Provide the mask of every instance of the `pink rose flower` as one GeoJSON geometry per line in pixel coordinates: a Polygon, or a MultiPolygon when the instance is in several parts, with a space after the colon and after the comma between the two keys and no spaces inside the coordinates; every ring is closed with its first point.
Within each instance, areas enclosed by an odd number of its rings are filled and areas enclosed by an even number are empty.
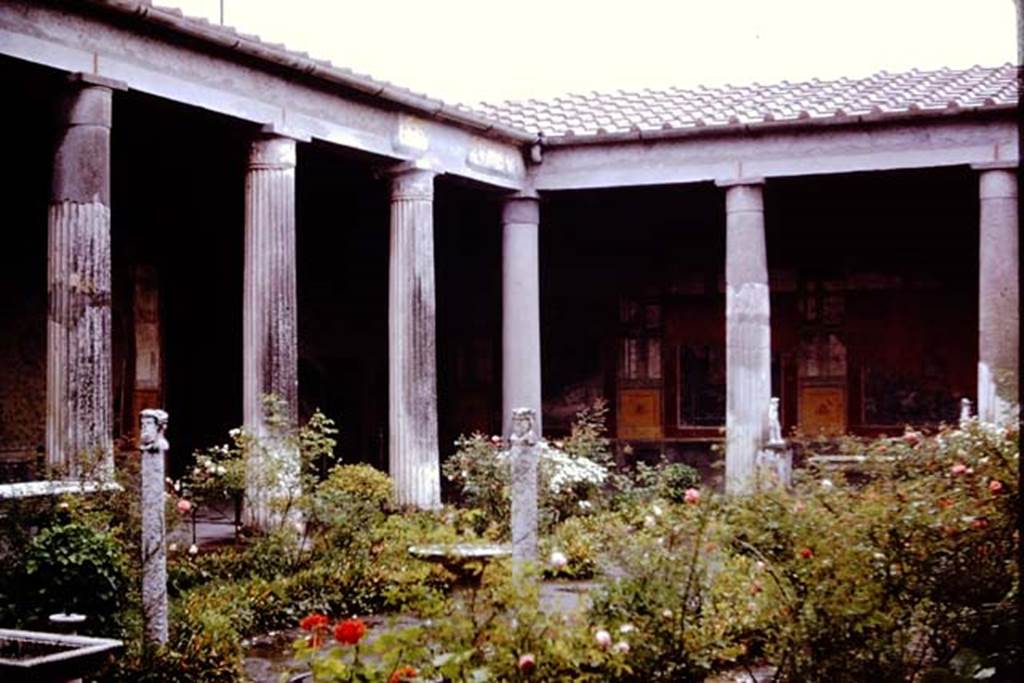
{"type": "Polygon", "coordinates": [[[523,654],[518,661],[518,666],[519,670],[525,673],[530,673],[536,666],[536,661],[533,654],[523,654]]]}
{"type": "Polygon", "coordinates": [[[989,483],[988,488],[993,494],[997,494],[1001,492],[1003,488],[1003,485],[1001,481],[993,479],[989,483]]]}
{"type": "Polygon", "coordinates": [[[954,476],[958,476],[964,474],[967,470],[967,466],[961,463],[956,463],[951,467],[950,471],[954,476]]]}
{"type": "Polygon", "coordinates": [[[684,499],[685,503],[695,505],[699,503],[701,498],[700,490],[694,488],[690,488],[685,491],[684,495],[684,499]]]}
{"type": "Polygon", "coordinates": [[[601,629],[595,632],[595,641],[600,648],[607,649],[611,645],[612,641],[610,633],[607,630],[601,629]]]}
{"type": "Polygon", "coordinates": [[[186,499],[180,499],[177,504],[177,508],[179,512],[183,514],[187,514],[191,511],[192,507],[191,502],[186,499]]]}

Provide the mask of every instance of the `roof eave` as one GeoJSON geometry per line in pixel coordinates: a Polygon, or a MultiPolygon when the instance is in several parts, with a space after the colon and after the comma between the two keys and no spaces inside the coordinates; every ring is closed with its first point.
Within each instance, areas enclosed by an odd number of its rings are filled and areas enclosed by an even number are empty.
{"type": "Polygon", "coordinates": [[[228,50],[258,61],[301,73],[325,82],[380,99],[405,110],[450,123],[473,132],[487,134],[517,145],[530,144],[536,141],[536,135],[468,112],[460,108],[388,83],[382,82],[288,50],[283,46],[272,45],[216,26],[186,17],[181,13],[132,0],[83,0],[96,9],[109,11],[132,20],[141,21],[219,48],[228,50]]]}

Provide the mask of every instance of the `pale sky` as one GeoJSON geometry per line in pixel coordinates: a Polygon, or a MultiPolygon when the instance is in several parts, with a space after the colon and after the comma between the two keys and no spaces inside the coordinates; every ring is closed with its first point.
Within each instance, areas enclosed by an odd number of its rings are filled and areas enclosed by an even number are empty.
{"type": "MultiPolygon", "coordinates": [[[[891,71],[1000,64],[1017,61],[1015,7],[1011,0],[577,0],[224,0],[225,24],[351,69],[451,102],[501,101],[506,99],[549,98],[566,93],[795,80],[865,76],[883,69],[891,71]]],[[[220,0],[155,0],[154,4],[180,7],[186,14],[219,21],[220,0]]]]}

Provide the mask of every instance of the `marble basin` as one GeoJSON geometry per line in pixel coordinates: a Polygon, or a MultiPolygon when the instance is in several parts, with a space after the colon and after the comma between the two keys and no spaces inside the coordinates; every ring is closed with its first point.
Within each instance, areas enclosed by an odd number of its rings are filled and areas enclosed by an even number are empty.
{"type": "Polygon", "coordinates": [[[437,544],[410,546],[408,550],[409,554],[419,559],[437,563],[464,581],[478,582],[487,563],[496,558],[512,556],[510,545],[491,543],[457,543],[455,544],[437,544]]]}
{"type": "Polygon", "coordinates": [[[94,672],[107,663],[114,653],[123,647],[123,643],[118,640],[42,632],[6,629],[0,629],[0,681],[7,683],[18,683],[31,681],[35,683],[61,683],[77,680],[94,672]]]}

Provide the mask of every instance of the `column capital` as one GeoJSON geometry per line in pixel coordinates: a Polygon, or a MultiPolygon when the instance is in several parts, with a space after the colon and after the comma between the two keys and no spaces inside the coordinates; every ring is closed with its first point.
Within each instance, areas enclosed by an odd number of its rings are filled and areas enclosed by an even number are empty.
{"type": "Polygon", "coordinates": [[[750,177],[733,178],[723,179],[717,179],[714,181],[716,186],[724,188],[727,188],[739,186],[763,186],[765,183],[765,178],[758,176],[752,176],[750,177]]]}
{"type": "Polygon", "coordinates": [[[1019,161],[1015,160],[995,160],[991,161],[981,162],[971,164],[971,168],[978,171],[1000,170],[1015,171],[1019,166],[1019,161]]]}
{"type": "Polygon", "coordinates": [[[993,199],[1015,199],[1018,195],[1018,181],[1015,167],[1004,167],[979,168],[979,196],[980,200],[993,199]]]}
{"type": "Polygon", "coordinates": [[[125,91],[129,90],[126,82],[86,72],[74,72],[68,74],[66,80],[67,84],[76,85],[82,87],[102,87],[110,90],[125,91]]]}
{"type": "Polygon", "coordinates": [[[263,133],[251,142],[248,164],[248,169],[293,169],[296,165],[296,139],[272,134],[263,133]]]}
{"type": "Polygon", "coordinates": [[[292,127],[283,124],[270,122],[262,125],[260,130],[261,134],[267,137],[278,137],[287,138],[297,142],[311,142],[311,136],[292,127]]]}
{"type": "Polygon", "coordinates": [[[377,174],[389,179],[391,201],[404,200],[422,200],[429,201],[433,199],[434,193],[433,181],[438,172],[431,164],[422,160],[413,160],[415,161],[403,162],[383,169],[377,174]]]}
{"type": "Polygon", "coordinates": [[[502,224],[539,224],[540,197],[536,191],[528,190],[508,195],[503,198],[502,215],[502,224]]]}

